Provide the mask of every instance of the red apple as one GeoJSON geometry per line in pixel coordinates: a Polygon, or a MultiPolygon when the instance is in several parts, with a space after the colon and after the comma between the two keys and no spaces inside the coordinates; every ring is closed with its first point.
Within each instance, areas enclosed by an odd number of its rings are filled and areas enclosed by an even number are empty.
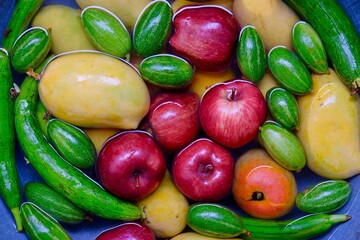
{"type": "Polygon", "coordinates": [[[139,200],[149,195],[155,190],[162,180],[166,170],[166,160],[161,149],[150,134],[144,131],[136,130],[129,130],[117,134],[106,141],[102,147],[99,153],[96,164],[97,175],[101,184],[107,190],[120,198],[128,200],[139,200]]]}
{"type": "Polygon", "coordinates": [[[233,56],[234,50],[236,45],[239,32],[239,26],[233,14],[229,11],[221,6],[209,5],[201,6],[187,6],[180,9],[174,14],[173,20],[174,32],[170,37],[169,42],[170,50],[176,54],[186,59],[198,69],[206,71],[223,71],[228,67],[233,56]]]}
{"type": "Polygon", "coordinates": [[[149,126],[154,137],[160,146],[168,153],[172,153],[184,147],[192,141],[197,136],[200,131],[200,123],[198,115],[200,100],[199,96],[195,93],[191,92],[171,92],[165,93],[165,92],[156,95],[153,99],[149,111],[148,120],[149,126]]]}
{"type": "Polygon", "coordinates": [[[96,237],[96,240],[156,240],[155,234],[153,232],[148,226],[142,223],[130,222],[128,222],[107,230],[103,232],[96,237]]]}
{"type": "Polygon", "coordinates": [[[201,100],[199,112],[199,115],[202,128],[208,137],[226,147],[233,148],[239,148],[252,141],[257,135],[259,128],[265,120],[267,115],[267,108],[266,101],[259,89],[252,82],[243,80],[233,80],[227,82],[216,84],[209,88],[204,94],[201,100]]]}
{"type": "Polygon", "coordinates": [[[177,153],[173,161],[172,172],[173,180],[178,189],[187,197],[195,201],[216,201],[222,199],[227,195],[231,188],[234,174],[234,162],[232,156],[228,150],[207,138],[198,138],[178,153],[177,153]]]}

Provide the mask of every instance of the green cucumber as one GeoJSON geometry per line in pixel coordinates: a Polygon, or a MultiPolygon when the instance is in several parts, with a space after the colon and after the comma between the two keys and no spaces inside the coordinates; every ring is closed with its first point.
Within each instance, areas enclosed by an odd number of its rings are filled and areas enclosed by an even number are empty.
{"type": "Polygon", "coordinates": [[[0,127],[1,131],[0,138],[0,194],[6,205],[10,210],[14,217],[16,225],[18,231],[22,231],[22,226],[19,211],[21,200],[21,194],[19,176],[16,168],[15,147],[14,115],[14,99],[12,99],[11,90],[13,87],[13,81],[10,64],[10,58],[8,52],[2,48],[0,50],[0,127]]]}
{"type": "Polygon", "coordinates": [[[283,88],[279,87],[273,87],[266,92],[266,99],[269,111],[274,120],[284,127],[290,130],[294,129],[298,126],[300,117],[300,110],[296,99],[290,92],[283,88]]]}
{"type": "Polygon", "coordinates": [[[32,202],[58,221],[62,223],[71,224],[77,224],[82,222],[85,220],[90,218],[86,216],[85,212],[75,206],[65,198],[56,192],[44,183],[38,182],[29,182],[25,184],[24,191],[25,196],[28,202],[32,202]]]}
{"type": "Polygon", "coordinates": [[[40,99],[41,98],[39,98],[36,105],[36,108],[34,116],[37,121],[42,132],[47,139],[49,139],[49,137],[47,131],[47,123],[51,118],[52,120],[53,116],[45,107],[40,99]]]}
{"type": "Polygon", "coordinates": [[[50,37],[48,32],[44,28],[38,27],[34,27],[25,31],[17,38],[11,51],[11,64],[15,70],[21,73],[24,73],[33,69],[37,68],[44,60],[49,52],[51,45],[50,37]]]}
{"type": "Polygon", "coordinates": [[[310,24],[316,31],[319,35],[323,43],[329,58],[335,70],[340,77],[349,88],[355,93],[360,90],[360,39],[354,26],[349,17],[339,3],[335,0],[304,0],[300,1],[294,0],[284,0],[284,2],[296,12],[299,16],[310,24]]]}
{"type": "Polygon", "coordinates": [[[2,46],[11,52],[14,43],[21,33],[27,29],[32,19],[36,13],[39,9],[43,2],[43,0],[18,0],[16,2],[14,10],[3,35],[2,46]]]}
{"type": "Polygon", "coordinates": [[[352,190],[350,185],[348,181],[342,180],[327,180],[311,186],[299,193],[296,198],[296,206],[301,210],[308,213],[326,213],[333,212],[339,209],[345,205],[348,201],[350,197],[352,190]]]}
{"type": "Polygon", "coordinates": [[[139,55],[143,57],[147,57],[151,55],[157,54],[165,45],[167,41],[170,36],[172,24],[172,16],[173,14],[171,6],[169,2],[164,0],[154,0],[149,3],[143,10],[138,17],[136,22],[134,26],[133,35],[133,45],[135,52],[139,55]]]}
{"type": "Polygon", "coordinates": [[[87,35],[92,44],[100,51],[120,58],[124,58],[128,59],[132,48],[132,43],[131,36],[129,32],[122,21],[113,13],[107,9],[102,7],[94,6],[90,6],[83,9],[81,13],[81,20],[87,35]]]}
{"type": "MultiPolygon", "coordinates": [[[[106,219],[126,220],[128,221],[142,218],[142,210],[133,204],[119,199],[106,191],[96,182],[80,170],[62,158],[48,142],[42,133],[34,117],[34,114],[38,97],[38,81],[28,76],[24,80],[21,86],[21,91],[15,102],[15,127],[20,145],[31,165],[44,181],[50,187],[69,200],[76,206],[85,211],[106,219]]],[[[39,72],[44,67],[45,63],[35,72],[39,72]]]]}
{"type": "Polygon", "coordinates": [[[71,238],[65,229],[53,218],[47,213],[33,203],[28,202],[24,202],[21,206],[21,210],[20,212],[24,227],[26,233],[30,240],[57,240],[55,239],[62,240],[70,240],[71,238]]]}
{"type": "Polygon", "coordinates": [[[139,71],[143,79],[148,82],[154,85],[158,86],[162,88],[170,88],[174,89],[181,88],[188,86],[191,82],[193,78],[194,70],[192,66],[185,60],[181,58],[174,55],[168,54],[156,54],[143,59],[139,66],[139,71]]]}
{"type": "Polygon", "coordinates": [[[295,239],[302,240],[311,239],[325,233],[331,229],[334,225],[348,221],[351,217],[345,214],[335,214],[331,215],[327,214],[312,214],[297,218],[285,220],[266,220],[254,218],[246,217],[241,217],[245,228],[249,231],[250,235],[239,235],[245,239],[255,239],[259,240],[261,239],[265,240],[270,239],[291,239],[291,240],[295,239]]]}
{"type": "Polygon", "coordinates": [[[317,32],[313,29],[311,25],[303,21],[299,21],[293,26],[292,33],[292,41],[295,51],[309,69],[316,73],[320,74],[324,74],[329,73],[327,55],[323,44],[317,32]]]}
{"type": "Polygon", "coordinates": [[[206,236],[222,238],[229,238],[238,236],[247,232],[244,227],[241,218],[237,214],[230,209],[222,205],[213,203],[195,203],[189,207],[187,218],[187,225],[192,229],[197,232],[206,236]]]}
{"type": "Polygon", "coordinates": [[[53,118],[47,122],[47,131],[49,138],[50,142],[63,158],[75,166],[82,169],[89,169],[93,167],[97,156],[95,147],[93,143],[83,130],[73,125],[57,118],[53,118]]]}
{"type": "Polygon", "coordinates": [[[285,168],[289,170],[298,172],[302,170],[306,163],[306,157],[304,148],[302,144],[295,134],[289,130],[285,128],[279,124],[268,120],[260,127],[259,132],[259,136],[261,143],[272,158],[278,163],[285,168]]]}
{"type": "Polygon", "coordinates": [[[287,90],[293,94],[298,95],[304,95],[310,93],[312,89],[312,79],[309,71],[305,65],[295,53],[288,49],[282,46],[275,46],[269,51],[268,56],[268,66],[272,74],[279,85],[287,90]]]}
{"type": "Polygon", "coordinates": [[[237,63],[240,70],[244,78],[253,82],[257,82],[261,80],[264,76],[266,69],[266,53],[264,44],[260,36],[255,27],[249,25],[244,27],[243,27],[239,35],[236,53],[237,53],[237,63]]]}

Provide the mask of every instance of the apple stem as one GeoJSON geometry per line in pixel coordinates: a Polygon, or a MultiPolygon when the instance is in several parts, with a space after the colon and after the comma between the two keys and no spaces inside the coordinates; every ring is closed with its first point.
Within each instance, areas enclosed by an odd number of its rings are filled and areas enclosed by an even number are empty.
{"type": "Polygon", "coordinates": [[[230,94],[228,95],[228,99],[231,101],[235,101],[236,92],[236,88],[233,87],[231,90],[230,94]]]}
{"type": "Polygon", "coordinates": [[[135,180],[135,187],[138,188],[140,187],[140,180],[139,175],[136,171],[134,174],[135,180]]]}

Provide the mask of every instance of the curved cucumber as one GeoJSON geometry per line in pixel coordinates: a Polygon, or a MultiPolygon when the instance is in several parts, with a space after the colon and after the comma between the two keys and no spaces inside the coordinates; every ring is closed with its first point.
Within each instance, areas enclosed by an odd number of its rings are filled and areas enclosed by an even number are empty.
{"type": "Polygon", "coordinates": [[[21,217],[23,222],[24,228],[28,237],[32,240],[40,240],[38,239],[45,240],[70,240],[71,238],[63,227],[53,218],[47,213],[43,210],[34,204],[29,202],[26,202],[21,205],[21,217]]]}
{"type": "Polygon", "coordinates": [[[1,131],[0,138],[0,193],[6,205],[11,211],[14,217],[18,231],[22,231],[21,219],[19,214],[19,210],[21,202],[21,195],[19,178],[15,161],[15,142],[14,119],[14,100],[12,99],[11,90],[13,87],[13,80],[11,72],[9,53],[4,49],[0,49],[0,127],[1,131]]]}
{"type": "Polygon", "coordinates": [[[305,212],[312,213],[326,213],[333,212],[339,209],[346,204],[350,197],[352,190],[350,185],[347,181],[343,180],[327,180],[311,186],[298,194],[296,198],[296,206],[301,210],[305,212]]]}
{"type": "Polygon", "coordinates": [[[21,91],[15,102],[15,127],[20,145],[31,165],[42,178],[50,187],[69,200],[76,206],[85,211],[104,218],[122,220],[134,220],[142,217],[142,212],[136,205],[119,199],[107,192],[97,183],[81,171],[59,156],[55,149],[47,142],[38,125],[33,115],[38,97],[38,82],[30,77],[26,77],[21,86],[21,91]]]}

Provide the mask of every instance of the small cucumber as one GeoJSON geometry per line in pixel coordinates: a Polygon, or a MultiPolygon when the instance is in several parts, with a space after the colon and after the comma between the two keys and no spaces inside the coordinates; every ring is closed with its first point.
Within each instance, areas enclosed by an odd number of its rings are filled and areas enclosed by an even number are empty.
{"type": "Polygon", "coordinates": [[[33,203],[42,209],[58,221],[63,223],[70,224],[75,224],[83,222],[85,219],[89,219],[83,211],[75,206],[65,198],[56,192],[45,184],[38,182],[29,182],[25,184],[24,190],[25,196],[28,201],[33,203]]]}
{"type": "Polygon", "coordinates": [[[90,6],[83,9],[81,13],[81,20],[87,35],[92,44],[100,51],[117,57],[122,58],[126,57],[128,60],[132,47],[132,43],[131,36],[129,32],[122,21],[113,13],[109,10],[105,8],[96,6],[90,6]]]}
{"type": "Polygon", "coordinates": [[[44,28],[38,27],[34,27],[25,31],[17,38],[11,51],[11,63],[14,69],[20,73],[24,73],[33,69],[37,68],[44,60],[49,52],[51,45],[50,37],[48,33],[44,28]]]}
{"type": "Polygon", "coordinates": [[[241,234],[247,233],[243,225],[241,218],[234,212],[230,209],[224,206],[219,204],[207,203],[195,203],[189,207],[187,218],[187,223],[190,228],[199,233],[209,237],[228,238],[239,236],[241,234]]]}
{"type": "Polygon", "coordinates": [[[71,238],[65,229],[53,218],[47,213],[33,203],[28,202],[24,202],[21,206],[20,214],[23,222],[24,228],[29,239],[34,240],[56,240],[54,239],[63,240],[70,240],[71,238]]]}
{"type": "Polygon", "coordinates": [[[279,87],[273,87],[266,92],[266,99],[269,111],[274,120],[284,127],[290,130],[294,129],[298,126],[299,122],[300,114],[300,110],[296,99],[290,92],[283,88],[279,87]]]}
{"type": "Polygon", "coordinates": [[[139,55],[143,57],[147,57],[151,55],[157,54],[164,46],[170,36],[172,24],[172,16],[173,14],[171,6],[169,2],[164,0],[156,0],[150,2],[143,10],[138,17],[134,27],[133,34],[133,45],[135,52],[139,55]]]}
{"type": "Polygon", "coordinates": [[[185,60],[181,58],[174,55],[168,54],[159,54],[157,55],[153,55],[143,59],[139,66],[139,70],[141,75],[143,79],[152,84],[158,86],[162,88],[171,88],[173,89],[182,88],[190,84],[193,78],[194,70],[192,66],[185,60]]]}
{"type": "Polygon", "coordinates": [[[15,6],[13,13],[7,25],[5,32],[4,31],[3,36],[2,46],[10,52],[12,48],[14,43],[21,33],[27,29],[32,19],[41,6],[44,0],[17,0],[15,6]]]}
{"type": "Polygon", "coordinates": [[[306,163],[306,158],[305,151],[302,144],[295,134],[289,130],[283,127],[279,124],[268,120],[260,128],[259,133],[259,137],[263,146],[272,158],[282,166],[287,169],[291,171],[295,171],[300,172],[306,163]]]}
{"type": "Polygon", "coordinates": [[[34,116],[37,121],[42,132],[47,139],[49,139],[49,137],[47,131],[47,123],[51,118],[52,120],[53,116],[45,107],[40,99],[40,97],[37,102],[34,116]]]}
{"type": "Polygon", "coordinates": [[[90,138],[86,134],[83,130],[73,125],[57,118],[53,118],[47,122],[47,131],[49,138],[50,142],[59,153],[62,157],[75,166],[82,169],[90,169],[94,165],[96,158],[96,150],[94,145],[90,138]]]}
{"type": "Polygon", "coordinates": [[[339,209],[347,203],[350,197],[352,189],[348,181],[342,180],[327,180],[311,186],[298,194],[296,198],[296,206],[301,210],[308,213],[326,213],[333,212],[339,209]]]}
{"type": "Polygon", "coordinates": [[[312,89],[312,79],[309,71],[305,65],[295,53],[288,49],[284,47],[280,46],[276,46],[271,49],[268,54],[268,66],[272,74],[279,85],[286,89],[293,94],[298,95],[304,95],[310,93],[312,89]]]}
{"type": "Polygon", "coordinates": [[[302,21],[298,21],[293,27],[292,32],[292,41],[295,51],[303,62],[304,62],[309,69],[316,73],[321,74],[329,73],[327,55],[323,44],[318,34],[312,26],[306,22],[302,21]]]}
{"type": "Polygon", "coordinates": [[[253,82],[257,82],[261,80],[264,76],[266,69],[266,53],[264,44],[260,36],[255,27],[250,25],[243,27],[240,33],[237,46],[237,63],[240,70],[244,78],[253,82]]]}

